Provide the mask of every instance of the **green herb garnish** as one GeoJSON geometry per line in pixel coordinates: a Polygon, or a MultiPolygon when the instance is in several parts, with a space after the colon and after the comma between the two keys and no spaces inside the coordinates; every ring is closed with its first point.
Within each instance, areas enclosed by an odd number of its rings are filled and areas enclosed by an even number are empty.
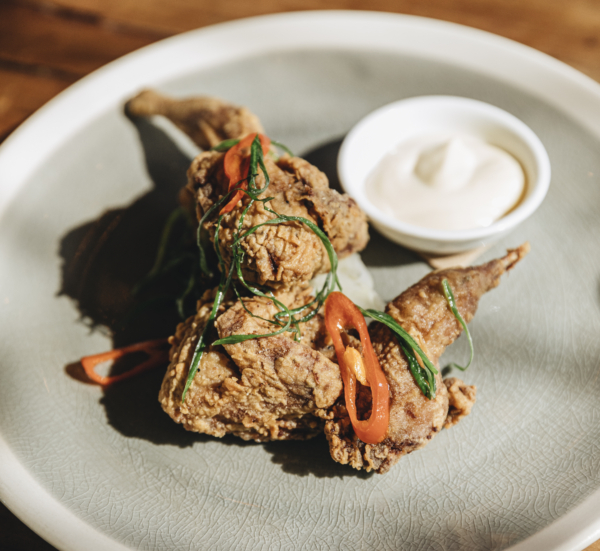
{"type": "MultiPolygon", "coordinates": [[[[219,262],[221,269],[221,278],[209,317],[205,326],[196,345],[182,396],[182,404],[198,368],[203,353],[207,346],[206,340],[209,332],[212,328],[217,315],[218,311],[230,285],[234,266],[232,263],[228,272],[225,268],[221,255],[219,254],[219,262]]],[[[214,238],[217,252],[218,250],[218,238],[222,214],[218,220],[214,238]]]]}
{"type": "Polygon", "coordinates": [[[240,139],[229,139],[223,141],[216,145],[211,148],[210,150],[215,151],[226,151],[238,143],[239,143],[240,139]]]}
{"type": "Polygon", "coordinates": [[[466,334],[470,348],[470,358],[466,366],[462,367],[455,363],[451,363],[448,367],[450,368],[454,367],[464,372],[472,363],[474,355],[474,348],[472,338],[466,323],[460,313],[456,305],[456,301],[451,288],[447,279],[442,280],[442,289],[445,297],[454,315],[462,326],[466,334]]]}
{"type": "Polygon", "coordinates": [[[417,384],[425,396],[429,399],[435,399],[436,393],[436,387],[435,376],[438,372],[432,362],[428,359],[426,355],[412,336],[401,327],[389,314],[370,309],[363,309],[359,307],[364,316],[369,317],[385,325],[393,331],[407,359],[410,370],[417,384]],[[420,365],[416,357],[417,353],[422,360],[423,366],[420,365]]]}
{"type": "Polygon", "coordinates": [[[272,140],[271,139],[271,143],[282,150],[286,153],[291,157],[294,157],[294,153],[285,145],[279,142],[272,140]]]}

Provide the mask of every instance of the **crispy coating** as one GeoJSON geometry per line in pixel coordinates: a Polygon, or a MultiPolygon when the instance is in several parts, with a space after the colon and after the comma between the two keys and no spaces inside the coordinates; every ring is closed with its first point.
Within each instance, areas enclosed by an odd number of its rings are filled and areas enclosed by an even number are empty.
{"type": "MultiPolygon", "coordinates": [[[[197,314],[178,326],[175,336],[170,339],[172,345],[170,363],[162,384],[159,400],[164,410],[176,421],[189,430],[221,437],[229,432],[246,440],[261,441],[310,438],[323,430],[323,419],[342,391],[342,383],[338,366],[317,351],[326,335],[322,316],[317,316],[302,326],[302,340],[296,343],[289,333],[266,338],[248,340],[240,343],[208,348],[182,405],[181,397],[197,340],[209,316],[213,298],[208,292],[199,305],[197,314]]],[[[273,325],[249,314],[248,309],[255,316],[271,320],[277,311],[272,301],[258,297],[244,299],[244,306],[238,301],[225,303],[215,324],[216,330],[209,340],[242,334],[265,334],[273,331],[273,325]]],[[[310,298],[310,289],[306,287],[278,295],[278,299],[292,307],[304,305],[310,298]]]]}
{"type": "Polygon", "coordinates": [[[447,389],[449,405],[448,414],[444,424],[444,428],[449,428],[453,426],[470,413],[473,406],[476,400],[476,387],[467,385],[459,378],[448,378],[443,381],[447,389]]]}
{"type": "MultiPolygon", "coordinates": [[[[295,157],[284,156],[276,162],[266,157],[265,163],[271,181],[267,190],[261,197],[273,197],[266,207],[279,214],[306,218],[316,224],[326,233],[339,257],[343,258],[364,248],[368,241],[368,229],[366,217],[351,198],[329,188],[326,176],[305,160],[295,157]]],[[[316,234],[301,222],[288,222],[274,225],[265,225],[241,242],[244,252],[243,275],[249,281],[276,288],[305,284],[316,275],[330,270],[330,263],[325,248],[316,234]]],[[[228,182],[223,171],[223,153],[211,151],[200,154],[193,162],[188,172],[188,188],[197,198],[197,215],[200,220],[208,209],[226,193],[228,182]]],[[[228,266],[231,260],[231,246],[243,209],[238,207],[223,217],[219,237],[220,251],[228,266]]],[[[276,218],[273,213],[267,211],[263,203],[255,201],[244,217],[243,230],[276,218]]],[[[215,220],[211,219],[204,224],[212,239],[216,228],[215,220]]],[[[261,173],[257,179],[258,189],[264,186],[264,178],[261,173]]],[[[240,204],[247,205],[250,199],[246,196],[240,204]]]]}
{"type": "Polygon", "coordinates": [[[196,97],[178,100],[164,96],[152,90],[144,90],[126,104],[126,110],[129,115],[137,117],[145,117],[155,115],[161,115],[166,117],[185,133],[202,149],[208,149],[227,139],[238,139],[250,133],[264,132],[259,119],[245,107],[239,107],[216,98],[208,97],[196,97]]]}
{"type": "MultiPolygon", "coordinates": [[[[444,425],[451,426],[468,414],[475,398],[475,390],[460,381],[449,382],[449,386],[443,384],[440,373],[436,377],[437,394],[434,400],[426,399],[412,377],[405,357],[391,331],[380,323],[373,323],[369,330],[375,352],[388,381],[390,392],[390,421],[386,437],[381,443],[374,445],[365,444],[355,436],[343,403],[333,407],[334,419],[327,421],[325,429],[333,459],[344,464],[349,464],[355,468],[384,473],[404,455],[424,446],[444,425]],[[450,389],[450,418],[448,419],[450,389]]],[[[467,323],[472,319],[482,295],[498,285],[502,274],[511,269],[530,249],[526,243],[517,249],[509,251],[506,256],[477,267],[451,269],[433,272],[401,294],[387,306],[386,311],[417,340],[431,361],[437,366],[443,350],[458,337],[462,328],[450,309],[443,294],[441,283],[446,278],[453,290],[459,311],[467,323]]],[[[362,413],[368,416],[368,410],[362,413]]]]}

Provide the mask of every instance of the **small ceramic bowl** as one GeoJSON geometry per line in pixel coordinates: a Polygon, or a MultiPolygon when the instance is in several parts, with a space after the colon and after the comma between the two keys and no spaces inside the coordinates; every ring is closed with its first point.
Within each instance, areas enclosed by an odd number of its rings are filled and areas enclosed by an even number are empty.
{"type": "Polygon", "coordinates": [[[343,188],[367,214],[374,227],[389,239],[414,250],[442,255],[462,252],[491,244],[506,235],[533,213],[543,201],[549,187],[551,171],[547,152],[536,134],[520,120],[502,109],[483,102],[461,97],[443,96],[422,96],[394,102],[373,112],[363,119],[349,132],[342,145],[338,159],[338,172],[343,188]],[[508,152],[520,162],[526,176],[526,189],[520,203],[506,215],[484,228],[448,231],[425,228],[405,223],[379,210],[368,198],[365,188],[368,177],[386,154],[402,142],[414,136],[434,132],[453,132],[475,136],[508,152]]]}

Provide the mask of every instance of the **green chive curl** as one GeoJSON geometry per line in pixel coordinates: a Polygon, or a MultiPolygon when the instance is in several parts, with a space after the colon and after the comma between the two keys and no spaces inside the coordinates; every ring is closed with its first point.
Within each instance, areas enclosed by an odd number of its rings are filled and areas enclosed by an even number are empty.
{"type": "Polygon", "coordinates": [[[296,156],[294,154],[287,146],[280,142],[271,139],[271,143],[286,153],[291,157],[292,157],[296,156]]]}
{"type": "Polygon", "coordinates": [[[455,298],[449,283],[447,279],[442,279],[442,289],[445,297],[455,317],[463,327],[469,343],[470,349],[470,357],[467,365],[463,367],[455,363],[450,363],[448,367],[451,368],[456,368],[464,372],[472,363],[474,356],[474,348],[472,338],[466,323],[460,313],[457,307],[455,298]]]}

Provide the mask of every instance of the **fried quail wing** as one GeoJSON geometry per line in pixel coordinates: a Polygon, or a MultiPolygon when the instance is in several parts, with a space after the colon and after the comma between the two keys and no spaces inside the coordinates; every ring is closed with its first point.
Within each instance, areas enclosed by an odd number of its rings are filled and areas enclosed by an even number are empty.
{"type": "MultiPolygon", "coordinates": [[[[208,348],[204,354],[197,373],[182,405],[181,398],[196,343],[209,315],[213,298],[209,291],[200,304],[196,315],[178,326],[175,336],[171,338],[172,345],[170,363],[159,394],[159,400],[164,410],[176,421],[189,430],[221,437],[229,432],[246,440],[261,441],[310,438],[323,431],[323,419],[342,391],[342,382],[338,366],[316,350],[326,334],[321,315],[302,325],[302,339],[298,343],[288,334],[249,340],[241,343],[208,348]]],[[[271,301],[258,297],[225,303],[216,322],[216,333],[210,336],[211,340],[239,334],[265,334],[273,331],[273,325],[260,319],[272,319],[277,310],[271,301]]],[[[310,288],[305,287],[286,294],[279,294],[278,299],[292,307],[303,305],[311,299],[310,288]]]]}
{"type": "Polygon", "coordinates": [[[209,149],[228,139],[237,139],[251,133],[264,132],[259,119],[245,107],[240,107],[212,97],[196,97],[178,100],[160,94],[152,90],[144,90],[126,103],[126,112],[130,115],[136,117],[144,117],[156,115],[161,115],[166,117],[185,133],[202,149],[209,149]]]}
{"type": "MultiPolygon", "coordinates": [[[[466,385],[459,380],[448,380],[444,385],[440,373],[436,377],[437,394],[435,400],[428,400],[418,388],[410,371],[405,357],[390,329],[380,323],[373,323],[369,330],[375,352],[388,381],[390,392],[390,421],[386,437],[381,443],[373,445],[363,443],[355,435],[343,403],[333,407],[334,419],[326,421],[325,432],[329,442],[332,458],[340,463],[348,464],[357,469],[374,470],[379,473],[387,472],[402,456],[424,446],[444,425],[452,426],[462,417],[468,414],[475,400],[475,389],[466,385]]],[[[386,310],[399,324],[414,337],[436,366],[442,353],[459,335],[462,328],[449,308],[441,287],[442,280],[447,279],[455,295],[457,306],[466,323],[473,318],[482,295],[499,284],[500,277],[527,254],[530,245],[525,244],[502,257],[477,267],[451,269],[433,272],[389,303],[386,310]]],[[[362,399],[357,400],[366,409],[369,402],[364,398],[365,388],[362,399]]],[[[368,417],[368,411],[362,413],[368,417]]]]}

